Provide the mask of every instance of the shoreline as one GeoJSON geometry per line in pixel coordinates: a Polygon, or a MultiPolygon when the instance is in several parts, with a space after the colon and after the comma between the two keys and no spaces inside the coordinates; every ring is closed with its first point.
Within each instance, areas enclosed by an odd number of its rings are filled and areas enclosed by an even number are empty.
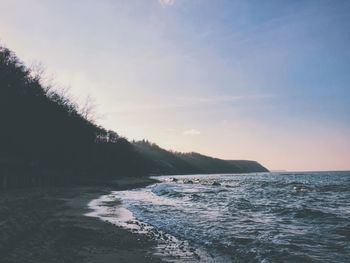
{"type": "Polygon", "coordinates": [[[93,217],[84,216],[89,212],[88,203],[104,194],[108,194],[112,191],[132,189],[149,185],[158,181],[144,176],[140,178],[123,178],[112,182],[110,187],[106,186],[92,187],[51,188],[41,189],[28,189],[14,190],[0,193],[0,253],[2,257],[2,262],[7,263],[32,262],[40,263],[53,262],[88,262],[92,263],[127,262],[163,262],[162,258],[153,254],[157,245],[156,241],[142,234],[134,233],[112,224],[93,217]]]}

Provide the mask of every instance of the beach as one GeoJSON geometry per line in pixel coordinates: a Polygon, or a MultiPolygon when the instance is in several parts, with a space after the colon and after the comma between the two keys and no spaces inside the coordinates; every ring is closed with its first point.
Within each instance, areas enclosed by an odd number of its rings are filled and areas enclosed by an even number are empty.
{"type": "Polygon", "coordinates": [[[120,179],[104,185],[89,187],[49,188],[35,188],[9,191],[0,193],[0,263],[38,263],[89,262],[94,263],[137,262],[245,262],[248,257],[250,262],[349,262],[350,249],[349,244],[349,172],[284,172],[280,173],[209,175],[159,176],[156,180],[145,178],[134,178],[120,179]],[[122,215],[126,210],[133,215],[132,220],[122,215]]]}
{"type": "Polygon", "coordinates": [[[104,222],[97,218],[84,216],[89,212],[87,205],[91,200],[103,194],[107,194],[112,190],[124,190],[147,185],[155,181],[147,178],[136,178],[131,179],[121,179],[112,183],[113,187],[106,186],[92,187],[46,188],[47,189],[37,188],[0,192],[0,254],[2,263],[12,263],[33,262],[37,263],[80,262],[89,262],[93,263],[106,262],[162,262],[160,258],[152,254],[156,245],[155,241],[142,234],[135,234],[111,224],[104,222]]]}

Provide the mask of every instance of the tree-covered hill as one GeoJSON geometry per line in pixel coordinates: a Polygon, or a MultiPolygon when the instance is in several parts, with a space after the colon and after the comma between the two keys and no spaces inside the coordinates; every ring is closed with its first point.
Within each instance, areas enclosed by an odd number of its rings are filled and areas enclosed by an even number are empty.
{"type": "Polygon", "coordinates": [[[145,142],[131,143],[113,131],[107,130],[93,123],[76,104],[65,95],[48,85],[42,83],[40,74],[36,74],[19,60],[14,53],[4,47],[0,47],[0,180],[2,188],[13,186],[26,186],[66,184],[102,181],[124,176],[138,176],[152,174],[196,173],[247,172],[266,171],[263,167],[258,164],[247,161],[225,161],[192,153],[188,154],[175,153],[167,151],[145,142]]]}
{"type": "Polygon", "coordinates": [[[255,161],[243,160],[223,160],[203,155],[193,152],[189,153],[171,152],[163,149],[153,143],[144,140],[142,141],[133,142],[133,143],[137,150],[142,156],[155,163],[153,173],[157,174],[161,173],[174,174],[185,174],[194,173],[198,174],[201,173],[205,174],[212,173],[236,173],[259,172],[267,172],[267,169],[255,161]]]}
{"type": "Polygon", "coordinates": [[[4,178],[3,185],[52,184],[59,182],[68,183],[84,180],[112,178],[115,176],[138,175],[144,172],[145,167],[141,156],[136,153],[132,145],[125,139],[118,136],[115,132],[106,130],[83,117],[75,103],[49,86],[45,86],[41,84],[39,75],[34,75],[32,71],[23,65],[11,51],[2,47],[0,51],[0,118],[1,122],[0,135],[0,171],[4,178]]]}

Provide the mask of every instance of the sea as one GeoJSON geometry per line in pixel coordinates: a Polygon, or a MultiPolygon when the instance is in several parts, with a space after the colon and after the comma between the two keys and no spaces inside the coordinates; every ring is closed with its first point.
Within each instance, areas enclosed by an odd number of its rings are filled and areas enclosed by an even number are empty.
{"type": "Polygon", "coordinates": [[[90,202],[91,216],[96,216],[117,226],[147,235],[157,240],[158,246],[153,253],[162,257],[169,262],[338,262],[350,262],[350,172],[278,172],[274,173],[226,174],[201,175],[161,176],[155,177],[159,182],[144,188],[122,191],[114,191],[90,202]]]}

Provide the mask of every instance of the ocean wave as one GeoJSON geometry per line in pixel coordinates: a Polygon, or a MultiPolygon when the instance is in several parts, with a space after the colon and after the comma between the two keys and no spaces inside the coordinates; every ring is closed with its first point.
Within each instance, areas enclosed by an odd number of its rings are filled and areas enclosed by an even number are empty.
{"type": "MultiPolygon", "coordinates": [[[[221,258],[223,262],[347,262],[347,255],[350,255],[350,227],[349,223],[350,207],[348,200],[350,200],[350,174],[328,173],[297,173],[281,175],[275,173],[271,174],[222,176],[218,175],[189,176],[163,177],[161,182],[143,189],[113,193],[114,198],[122,200],[122,205],[130,211],[136,219],[149,225],[180,240],[185,240],[194,245],[204,249],[215,258],[221,258]]],[[[102,205],[113,206],[113,202],[106,202],[102,205]]]]}

